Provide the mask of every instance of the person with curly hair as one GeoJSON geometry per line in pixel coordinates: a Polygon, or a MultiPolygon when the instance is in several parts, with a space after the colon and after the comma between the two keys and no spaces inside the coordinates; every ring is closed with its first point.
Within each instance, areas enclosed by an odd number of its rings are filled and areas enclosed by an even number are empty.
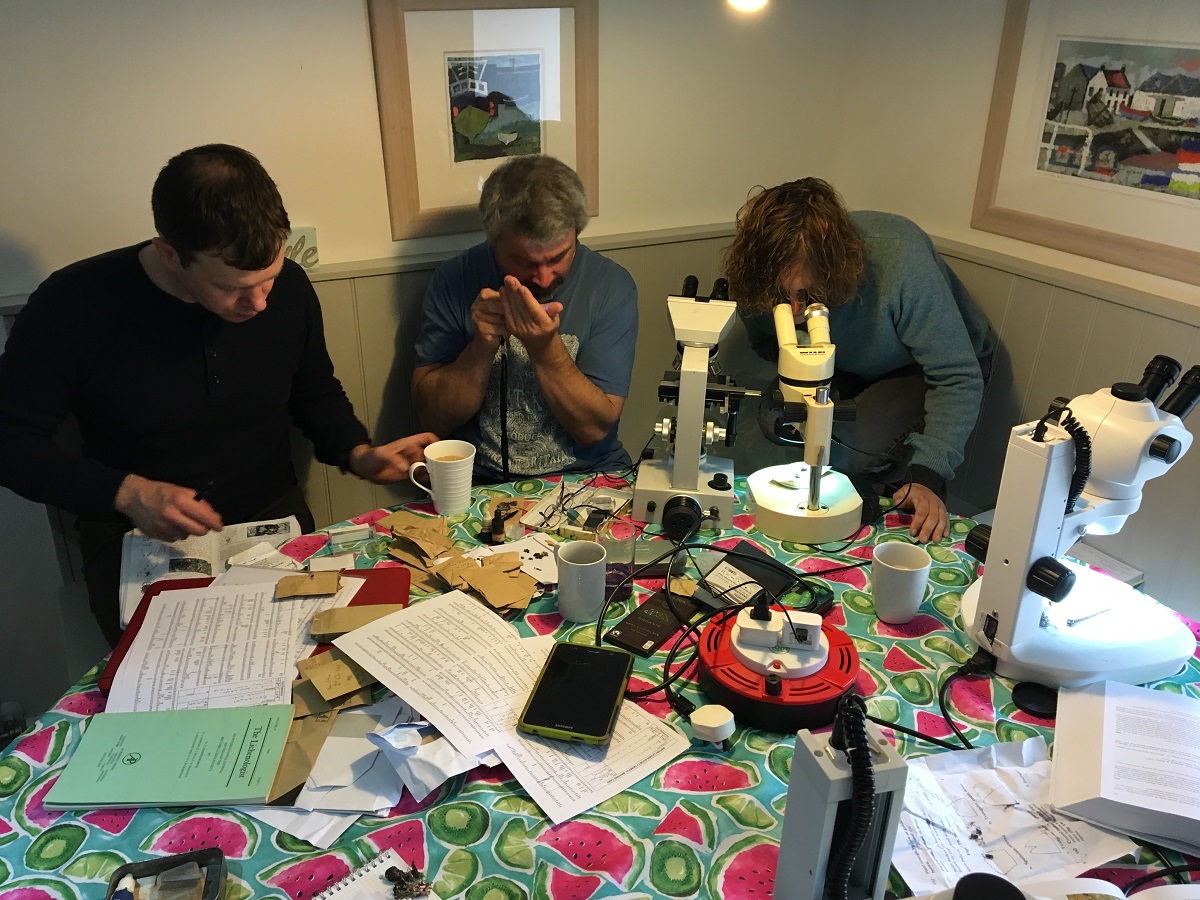
{"type": "Polygon", "coordinates": [[[831,463],[839,472],[885,485],[899,506],[912,511],[911,535],[922,541],[938,541],[948,533],[945,486],[963,460],[964,447],[979,414],[986,379],[990,376],[995,342],[984,315],[917,225],[901,216],[880,212],[847,210],[838,193],[821,178],[804,178],[759,191],[738,212],[736,236],[725,257],[725,273],[752,348],[762,358],[773,361],[779,356],[771,311],[777,304],[789,303],[800,325],[809,302],[828,306],[831,337],[838,349],[831,394],[843,409],[854,408],[853,421],[835,420],[831,463]]]}

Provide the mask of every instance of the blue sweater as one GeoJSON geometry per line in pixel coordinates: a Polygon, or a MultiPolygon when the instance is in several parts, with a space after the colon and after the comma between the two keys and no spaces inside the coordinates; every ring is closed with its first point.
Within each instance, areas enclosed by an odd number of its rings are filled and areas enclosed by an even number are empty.
{"type": "MultiPolygon", "coordinates": [[[[928,468],[948,480],[963,460],[963,449],[978,417],[984,387],[978,360],[989,357],[995,347],[987,321],[962,284],[937,253],[927,235],[913,221],[883,212],[855,211],[850,216],[867,246],[866,270],[854,298],[830,310],[831,338],[837,347],[836,366],[871,383],[890,372],[914,364],[921,366],[927,385],[924,428],[906,439],[912,451],[911,465],[928,468]]],[[[744,319],[753,348],[764,358],[777,359],[778,349],[770,313],[744,319]]]]}

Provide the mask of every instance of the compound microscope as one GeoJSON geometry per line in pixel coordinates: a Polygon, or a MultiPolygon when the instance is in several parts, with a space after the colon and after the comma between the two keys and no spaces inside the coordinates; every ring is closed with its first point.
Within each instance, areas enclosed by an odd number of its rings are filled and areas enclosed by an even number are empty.
{"type": "Polygon", "coordinates": [[[847,539],[858,531],[862,513],[862,498],[848,477],[829,468],[835,405],[828,395],[834,373],[835,345],[831,342],[827,307],[811,302],[804,311],[809,339],[808,344],[799,344],[791,304],[783,303],[775,306],[773,314],[779,350],[779,385],[783,395],[785,417],[795,420],[801,416],[789,413],[789,408],[804,412],[804,461],[757,470],[746,479],[757,508],[757,527],[765,533],[780,540],[816,544],[847,539]]]}
{"type": "Polygon", "coordinates": [[[655,425],[655,431],[672,447],[667,459],[647,459],[640,462],[635,486],[632,515],[636,520],[661,525],[668,534],[675,530],[685,533],[707,518],[729,528],[735,499],[733,461],[709,455],[706,450],[720,440],[730,447],[736,438],[736,419],[743,397],[759,395],[757,391],[742,389],[719,371],[715,363],[715,348],[728,332],[737,305],[728,299],[726,279],[718,278],[709,297],[697,296],[698,279],[687,276],[681,294],[667,297],[668,314],[678,348],[675,370],[665,372],[658,390],[659,402],[676,404],[678,414],[655,425]],[[724,426],[705,417],[709,408],[724,416],[724,426]]]}
{"type": "Polygon", "coordinates": [[[1196,650],[1195,636],[1169,609],[1117,580],[1060,558],[1084,534],[1116,534],[1140,505],[1144,482],[1166,473],[1189,448],[1193,439],[1182,423],[1200,397],[1200,366],[1192,366],[1173,393],[1156,406],[1159,397],[1176,379],[1182,367],[1169,357],[1155,356],[1139,383],[1122,383],[1069,401],[1060,397],[1041,420],[1017,426],[1011,432],[993,524],[974,527],[964,546],[984,566],[984,575],[963,594],[962,617],[968,637],[996,658],[998,675],[1051,688],[1074,687],[1105,679],[1137,684],[1175,675],[1196,650]]]}

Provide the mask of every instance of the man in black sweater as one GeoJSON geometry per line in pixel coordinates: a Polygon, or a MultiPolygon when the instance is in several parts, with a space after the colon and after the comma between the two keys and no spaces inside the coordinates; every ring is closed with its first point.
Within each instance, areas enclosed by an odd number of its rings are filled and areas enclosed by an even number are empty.
{"type": "Polygon", "coordinates": [[[227,145],[207,145],[180,153],[162,168],[152,191],[155,238],[79,262],[52,274],[35,290],[13,326],[0,361],[0,483],[23,496],[77,513],[81,550],[92,610],[111,645],[120,637],[118,594],[122,534],[133,526],[164,542],[221,529],[222,524],[295,515],[307,532],[314,524],[291,463],[289,429],[293,423],[313,442],[316,458],[375,483],[398,482],[437,436],[426,432],[374,447],[335,375],[325,344],[319,301],[302,268],[282,254],[290,222],[275,184],[253,154],[227,145]],[[78,420],[81,451],[64,450],[55,438],[68,414],[78,420]]]}

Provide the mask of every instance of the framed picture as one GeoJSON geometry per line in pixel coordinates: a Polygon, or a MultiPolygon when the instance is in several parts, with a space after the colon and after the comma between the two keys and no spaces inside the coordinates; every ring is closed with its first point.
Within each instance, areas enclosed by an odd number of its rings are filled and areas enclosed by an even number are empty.
{"type": "Polygon", "coordinates": [[[1087,0],[1008,0],[972,220],[976,228],[1193,284],[1200,284],[1200,19],[1191,0],[1164,0],[1151,4],[1096,4],[1087,0]]]}
{"type": "Polygon", "coordinates": [[[572,166],[582,179],[593,216],[598,212],[598,41],[598,0],[367,0],[393,240],[478,230],[477,205],[483,180],[507,157],[533,153],[551,154],[572,166]]]}

